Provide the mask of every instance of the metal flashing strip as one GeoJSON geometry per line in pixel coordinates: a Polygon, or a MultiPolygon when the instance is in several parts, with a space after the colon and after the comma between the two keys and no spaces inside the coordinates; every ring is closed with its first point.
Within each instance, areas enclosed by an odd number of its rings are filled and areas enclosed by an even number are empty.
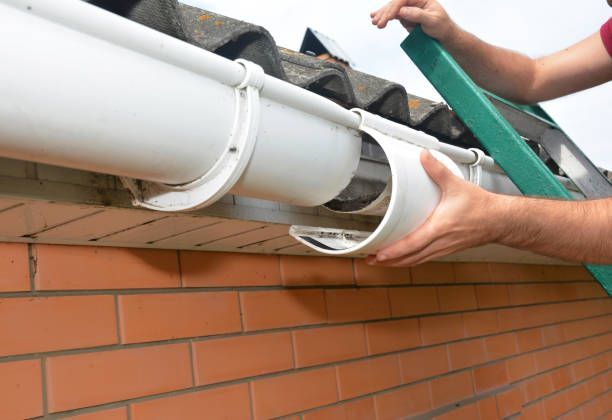
{"type": "MultiPolygon", "coordinates": [[[[435,40],[426,35],[418,25],[401,44],[402,48],[452,108],[459,117],[472,132],[489,153],[524,194],[555,198],[572,199],[571,195],[522,139],[520,135],[496,108],[482,90],[471,79],[448,52],[435,40]]],[[[612,266],[587,264],[585,266],[603,287],[609,295],[612,295],[612,266]]]]}

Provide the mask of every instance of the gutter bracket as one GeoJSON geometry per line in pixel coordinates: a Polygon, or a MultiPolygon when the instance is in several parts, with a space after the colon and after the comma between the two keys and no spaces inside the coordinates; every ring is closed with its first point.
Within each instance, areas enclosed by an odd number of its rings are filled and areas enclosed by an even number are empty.
{"type": "Polygon", "coordinates": [[[477,186],[481,186],[482,170],[482,162],[485,157],[485,153],[480,149],[474,148],[467,149],[471,151],[475,154],[475,161],[469,165],[469,181],[477,186]]]}
{"type": "Polygon", "coordinates": [[[350,110],[360,116],[360,130],[363,131],[364,127],[374,130],[397,140],[405,142],[428,149],[438,150],[440,142],[434,137],[389,120],[382,117],[359,108],[353,108],[350,110]]]}
{"type": "Polygon", "coordinates": [[[265,73],[259,65],[243,59],[236,60],[245,70],[243,80],[235,87],[236,111],[231,135],[224,151],[210,170],[199,178],[186,184],[175,185],[134,179],[125,177],[120,178],[123,184],[131,193],[133,197],[133,205],[153,210],[170,212],[192,210],[211,205],[228,193],[242,175],[252,155],[255,146],[260,117],[260,93],[265,80],[265,73]]]}

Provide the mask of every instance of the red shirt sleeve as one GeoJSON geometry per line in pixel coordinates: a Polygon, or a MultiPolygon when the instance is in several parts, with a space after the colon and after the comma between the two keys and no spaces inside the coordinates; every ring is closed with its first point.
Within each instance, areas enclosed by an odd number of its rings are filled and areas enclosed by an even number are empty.
{"type": "Polygon", "coordinates": [[[603,43],[610,56],[612,57],[612,17],[607,22],[602,25],[600,31],[600,35],[603,43]]]}

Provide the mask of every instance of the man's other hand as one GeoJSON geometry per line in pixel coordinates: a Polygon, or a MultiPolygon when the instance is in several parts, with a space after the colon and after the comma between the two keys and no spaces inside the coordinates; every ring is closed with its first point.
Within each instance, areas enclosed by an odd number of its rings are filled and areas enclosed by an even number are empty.
{"type": "Polygon", "coordinates": [[[442,42],[448,40],[456,29],[456,26],[444,9],[439,3],[434,0],[392,0],[378,10],[370,14],[373,24],[380,28],[385,28],[388,22],[394,19],[398,19],[403,26],[409,31],[413,29],[417,24],[420,24],[424,32],[430,36],[437,39],[442,42]]]}
{"type": "Polygon", "coordinates": [[[426,150],[421,153],[421,163],[430,177],[440,188],[441,196],[439,204],[424,224],[415,231],[388,247],[378,252],[376,256],[368,256],[366,263],[389,266],[410,266],[420,264],[429,260],[464,249],[496,241],[504,224],[503,220],[498,220],[500,214],[498,210],[505,197],[490,193],[456,176],[426,150]]]}

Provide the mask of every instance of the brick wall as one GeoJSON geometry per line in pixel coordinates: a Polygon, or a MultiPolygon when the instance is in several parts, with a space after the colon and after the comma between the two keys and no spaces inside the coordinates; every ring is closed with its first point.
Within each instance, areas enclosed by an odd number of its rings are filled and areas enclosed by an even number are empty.
{"type": "Polygon", "coordinates": [[[440,418],[495,419],[521,414],[526,418],[544,418],[562,415],[571,418],[595,418],[612,409],[611,376],[612,350],[612,303],[582,268],[499,264],[435,263],[408,269],[383,269],[368,267],[360,260],[41,245],[0,244],[0,419],[14,419],[58,414],[79,419],[253,419],[287,416],[292,419],[392,419],[420,414],[440,418]]]}

